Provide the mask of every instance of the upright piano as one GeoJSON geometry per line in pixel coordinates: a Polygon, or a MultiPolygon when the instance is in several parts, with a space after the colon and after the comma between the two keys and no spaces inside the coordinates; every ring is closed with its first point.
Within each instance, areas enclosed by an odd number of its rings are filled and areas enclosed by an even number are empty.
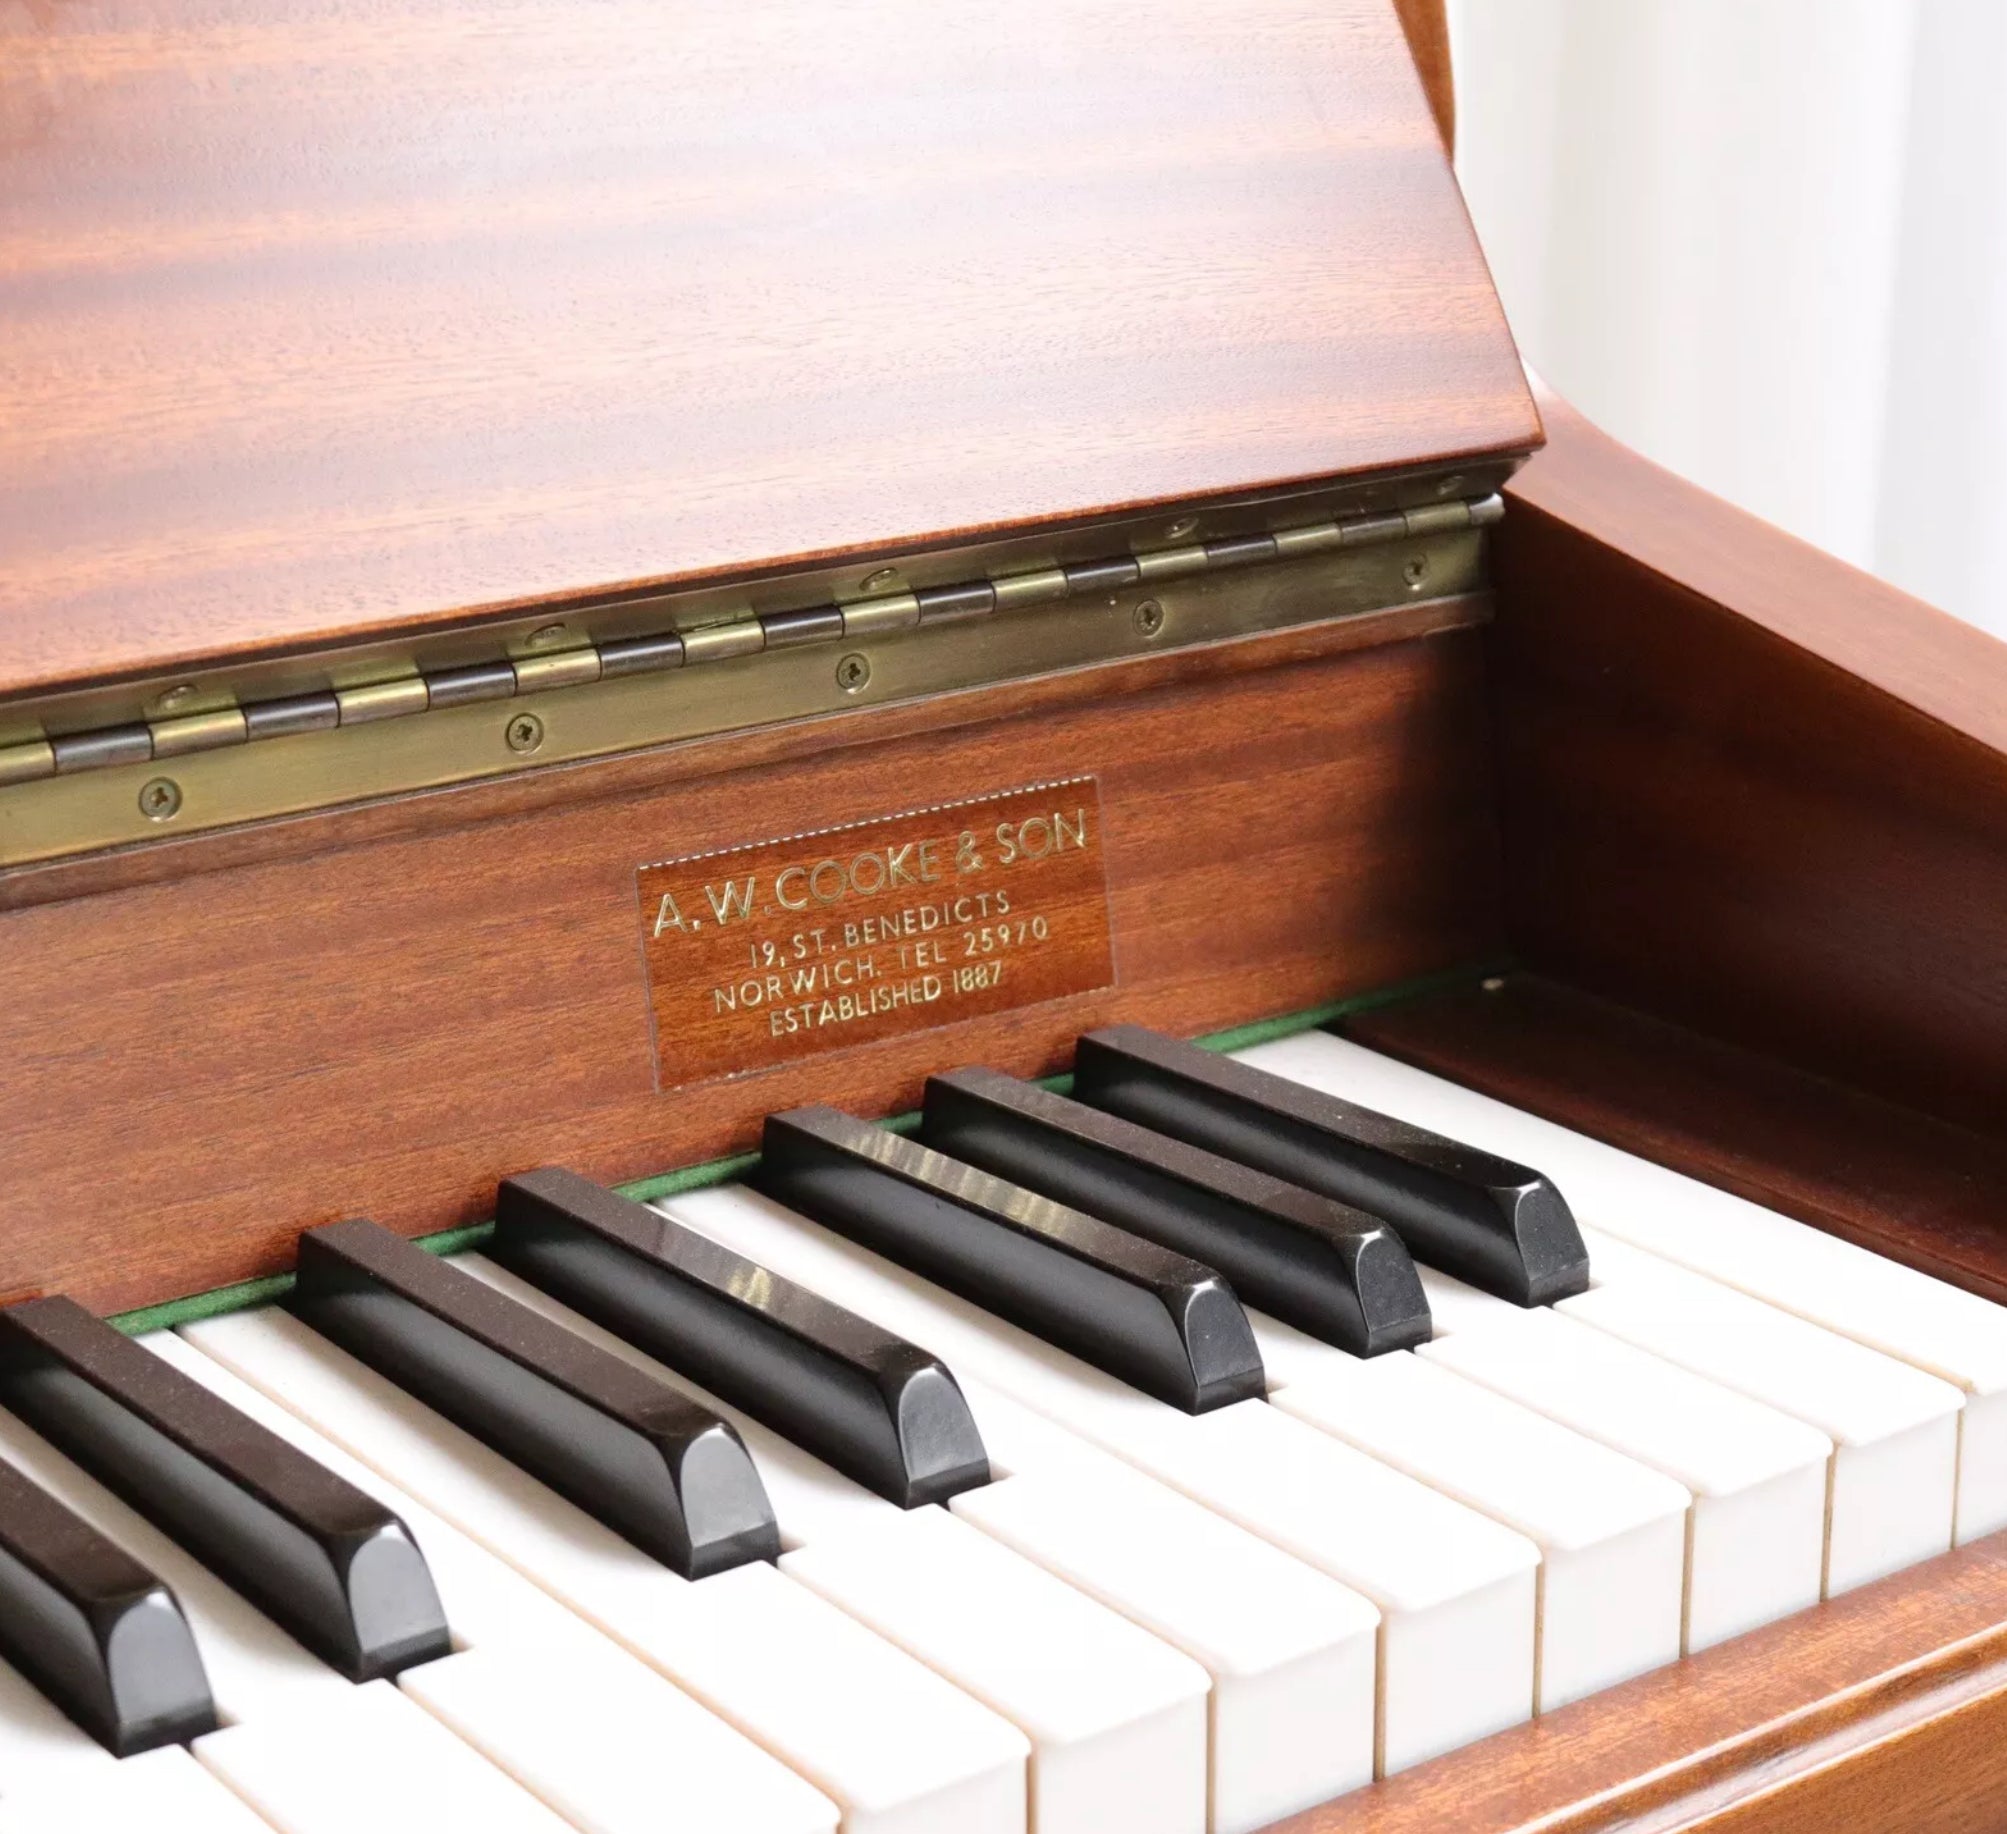
{"type": "Polygon", "coordinates": [[[1660,472],[1527,383],[1448,165],[1440,13],[1390,0],[648,5],[632,0],[26,0],[0,22],[0,1830],[759,1834],[1588,1834],[1589,1829],[1950,1833],[2007,1825],[2007,657],[1998,644],[1660,472]]]}

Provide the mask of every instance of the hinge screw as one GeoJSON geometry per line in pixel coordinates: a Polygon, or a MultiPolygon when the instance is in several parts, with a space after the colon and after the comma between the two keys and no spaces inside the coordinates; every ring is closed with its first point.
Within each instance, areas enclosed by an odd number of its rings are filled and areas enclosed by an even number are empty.
{"type": "Polygon", "coordinates": [[[162,777],[148,781],[139,791],[138,806],[142,815],[153,822],[165,822],[172,819],[182,806],[183,796],[179,785],[171,779],[162,777]]]}
{"type": "Polygon", "coordinates": [[[1439,497],[1450,497],[1460,494],[1464,485],[1463,474],[1451,474],[1438,481],[1437,492],[1439,497]]]}
{"type": "Polygon", "coordinates": [[[1168,526],[1165,532],[1165,539],[1172,541],[1179,541],[1187,538],[1194,534],[1198,526],[1197,517],[1184,517],[1175,521],[1168,526]]]}
{"type": "Polygon", "coordinates": [[[522,754],[532,753],[540,747],[545,735],[544,723],[537,715],[522,713],[511,718],[505,728],[506,743],[512,751],[522,754]]]}
{"type": "Polygon", "coordinates": [[[1155,637],[1162,629],[1166,618],[1161,604],[1152,598],[1139,603],[1134,610],[1133,619],[1136,630],[1146,637],[1155,637]]]}
{"type": "Polygon", "coordinates": [[[1411,589],[1419,588],[1426,578],[1429,568],[1427,556],[1417,555],[1407,561],[1403,569],[1404,578],[1411,589]]]}
{"type": "Polygon", "coordinates": [[[898,578],[897,568],[886,567],[877,570],[865,577],[861,583],[861,589],[866,592],[876,592],[885,590],[895,585],[898,578]]]}
{"type": "Polygon", "coordinates": [[[195,697],[197,691],[193,683],[183,683],[170,688],[159,697],[158,707],[163,714],[171,714],[188,705],[195,697]]]}
{"type": "Polygon", "coordinates": [[[563,643],[569,635],[566,625],[554,624],[537,629],[525,639],[524,648],[528,651],[542,651],[563,643]]]}
{"type": "Polygon", "coordinates": [[[837,684],[842,691],[853,694],[859,692],[870,680],[870,666],[867,658],[858,652],[843,656],[837,666],[835,676],[837,684]]]}

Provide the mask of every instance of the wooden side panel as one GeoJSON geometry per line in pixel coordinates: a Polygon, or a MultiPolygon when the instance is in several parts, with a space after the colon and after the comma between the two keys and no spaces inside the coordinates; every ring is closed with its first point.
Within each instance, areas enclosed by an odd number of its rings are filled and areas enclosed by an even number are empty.
{"type": "Polygon", "coordinates": [[[1529,965],[1923,1111],[1985,1127],[2007,1107],[2007,647],[1707,497],[1550,405],[1551,447],[1516,479],[1495,554],[1501,608],[1494,641],[1509,928],[1529,965]]]}
{"type": "Polygon", "coordinates": [[[1286,1011],[1479,956],[1496,941],[1482,664],[1474,629],[1320,657],[1312,647],[1358,640],[1344,625],[1222,647],[1226,654],[1117,668],[960,699],[958,724],[912,730],[907,709],[859,717],[850,744],[788,755],[786,734],[762,735],[763,761],[745,766],[731,739],[564,772],[562,782],[444,793],[397,827],[394,809],[247,836],[245,858],[226,865],[228,837],[198,847],[209,870],[124,884],[0,915],[0,1184],[8,1193],[0,1288],[65,1288],[98,1309],[122,1309],[287,1265],[299,1227],[354,1212],[415,1232],[483,1216],[501,1175],[553,1160],[606,1179],[632,1177],[749,1144],[765,1111],[819,1098],[880,1114],[913,1105],[926,1071],[973,1059],[1027,1072],[1058,1066],[1078,1029],[1119,1016],[1193,1031],[1286,1011]],[[1117,987],[670,1095],[655,1091],[634,872],[641,863],[1082,773],[1099,778],[1117,987]],[[1233,673],[1263,655],[1288,665],[1233,673]]]}
{"type": "Polygon", "coordinates": [[[1450,40],[1444,0],[1395,0],[1396,8],[1445,149],[1455,151],[1455,103],[1450,40]]]}
{"type": "Polygon", "coordinates": [[[2007,1303],[2007,1134],[1962,1128],[1848,1089],[1535,976],[1515,974],[1499,986],[1408,1002],[1348,1019],[1343,1029],[1360,1042],[1626,1149],[2007,1303]]]}
{"type": "Polygon", "coordinates": [[[69,0],[0,8],[0,693],[447,623],[486,610],[1473,453],[1525,450],[1539,426],[1390,0],[1026,0],[1003,6],[769,0],[751,8],[662,0],[280,0],[69,0]]]}
{"type": "Polygon", "coordinates": [[[1666,1834],[1676,1829],[1742,1834],[1980,1834],[2007,1821],[2007,1536],[1997,1535],[1275,1825],[1274,1834],[1666,1834]]]}

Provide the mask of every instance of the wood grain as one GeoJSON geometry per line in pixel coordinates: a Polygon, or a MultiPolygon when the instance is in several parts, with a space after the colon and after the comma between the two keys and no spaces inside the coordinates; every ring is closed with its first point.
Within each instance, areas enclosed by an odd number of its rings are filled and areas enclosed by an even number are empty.
{"type": "Polygon", "coordinates": [[[1395,0],[1396,9],[1445,150],[1455,152],[1455,104],[1450,40],[1444,0],[1395,0]]]}
{"type": "Polygon", "coordinates": [[[2007,648],[1676,480],[1550,403],[1550,447],[1514,480],[1494,559],[1500,611],[1492,642],[1509,936],[1528,966],[1930,1115],[1989,1130],[2007,1113],[2007,705],[2007,648]]]}
{"type": "Polygon", "coordinates": [[[783,0],[751,9],[612,0],[585,13],[555,0],[209,0],[164,11],[141,0],[73,0],[0,9],[0,694],[435,626],[573,595],[729,575],[789,560],[891,550],[1076,516],[1533,443],[1538,423],[1389,0],[1049,0],[992,8],[783,0]]]}
{"type": "Polygon", "coordinates": [[[1956,1127],[1530,974],[1518,974],[1492,992],[1473,989],[1358,1015],[1343,1028],[1362,1043],[1790,1215],[1997,1300],[2007,1302],[2007,1137],[1956,1127]]]}
{"type": "Polygon", "coordinates": [[[99,1310],[123,1309],[287,1266],[301,1227],[354,1213],[415,1233],[481,1217],[501,1175],[549,1161],[620,1180],[749,1145],[765,1111],[826,1098],[875,1114],[914,1106],[925,1073],[962,1061],[1036,1072],[1060,1066],[1078,1030],[1118,1018],[1198,1030],[1299,1008],[1485,954],[1496,938],[1480,632],[1464,629],[1369,649],[1306,656],[1304,632],[1249,642],[1287,665],[1247,671],[1189,656],[1080,672],[1063,696],[1035,683],[967,696],[957,725],[853,722],[847,742],[790,756],[781,734],[752,754],[730,739],[571,769],[556,783],[448,792],[340,847],[341,817],[286,825],[285,849],[161,878],[0,914],[9,999],[0,1005],[0,1176],[9,1194],[0,1285],[65,1290],[99,1310]],[[655,1092],[634,880],[642,862],[1077,773],[1099,778],[1117,988],[664,1095],[655,1092]]]}
{"type": "Polygon", "coordinates": [[[2007,1536],[1997,1535],[1275,1825],[1274,1834],[1601,1834],[1668,1834],[1674,1829],[1746,1834],[1983,1834],[2007,1820],[2007,1536]]]}

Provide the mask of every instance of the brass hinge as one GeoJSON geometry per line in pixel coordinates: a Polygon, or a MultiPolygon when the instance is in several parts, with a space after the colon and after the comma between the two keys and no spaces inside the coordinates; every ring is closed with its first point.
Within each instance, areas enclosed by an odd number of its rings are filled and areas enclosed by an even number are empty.
{"type": "Polygon", "coordinates": [[[857,598],[594,641],[555,626],[556,643],[465,665],[410,669],[381,680],[181,712],[0,746],[0,866],[225,824],[783,718],[817,710],[794,675],[764,696],[739,669],[718,677],[724,700],[691,687],[682,716],[658,700],[653,720],[631,698],[616,707],[607,686],[669,675],[708,677],[714,666],[816,650],[846,652],[825,679],[827,703],[842,706],[873,687],[875,657],[888,643],[974,626],[1012,627],[1013,643],[952,646],[965,660],[947,672],[908,669],[870,695],[875,700],[1020,676],[1170,639],[1186,642],[1303,620],[1317,595],[1283,594],[1263,609],[1264,593],[1193,593],[1226,575],[1300,575],[1308,564],[1405,543],[1414,550],[1392,574],[1368,569],[1326,602],[1338,614],[1467,588],[1477,581],[1470,532],[1500,518],[1503,501],[1495,494],[1141,550],[857,598]],[[1121,642],[1089,637],[1045,618],[1020,626],[1015,613],[1067,602],[1129,612],[1121,642]],[[124,806],[91,795],[47,800],[59,785],[143,776],[124,806]],[[373,737],[380,770],[350,748],[308,754],[303,741],[373,737]],[[1431,545],[1460,534],[1467,545],[1439,567],[1431,545]],[[571,721],[598,690],[608,718],[571,721]],[[214,754],[256,752],[222,777],[214,754]],[[468,718],[476,710],[503,711],[498,749],[492,717],[468,718]],[[1184,606],[1212,608],[1174,619],[1172,595],[1184,606]],[[535,701],[513,716],[489,703],[535,701]],[[576,727],[552,745],[552,726],[576,727]],[[982,657],[972,680],[965,658],[982,657]]]}

